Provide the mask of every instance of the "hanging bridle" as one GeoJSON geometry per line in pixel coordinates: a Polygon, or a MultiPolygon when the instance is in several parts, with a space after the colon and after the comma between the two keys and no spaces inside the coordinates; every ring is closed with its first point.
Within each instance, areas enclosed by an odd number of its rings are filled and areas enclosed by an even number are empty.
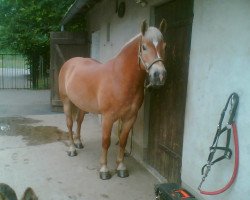
{"type": "Polygon", "coordinates": [[[207,162],[202,168],[202,174],[203,176],[201,181],[198,187],[198,189],[202,194],[209,195],[216,195],[221,193],[229,189],[234,182],[236,178],[238,170],[239,162],[239,149],[238,138],[237,129],[235,121],[235,117],[239,101],[239,97],[237,93],[232,93],[229,97],[223,110],[222,111],[221,115],[215,136],[211,147],[210,148],[210,152],[208,157],[207,162]],[[231,127],[233,131],[235,151],[235,161],[233,173],[230,180],[228,182],[224,187],[218,190],[214,191],[205,191],[201,188],[213,165],[218,162],[224,159],[231,159],[232,154],[232,150],[229,148],[231,135],[231,127]],[[222,128],[222,124],[225,114],[230,103],[231,103],[231,109],[229,113],[229,119],[226,125],[222,128]],[[226,144],[224,147],[218,146],[219,140],[221,135],[226,132],[227,136],[226,137],[226,144]],[[218,158],[214,159],[215,154],[217,150],[220,150],[224,152],[224,154],[218,158]]]}

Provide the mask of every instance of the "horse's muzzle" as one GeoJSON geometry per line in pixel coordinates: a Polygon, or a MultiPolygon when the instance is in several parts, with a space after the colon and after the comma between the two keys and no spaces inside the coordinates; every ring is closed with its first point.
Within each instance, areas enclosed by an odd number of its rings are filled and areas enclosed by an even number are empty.
{"type": "Polygon", "coordinates": [[[166,70],[164,69],[160,70],[157,70],[155,71],[151,74],[149,74],[149,81],[150,83],[149,82],[150,87],[157,88],[158,88],[164,85],[165,84],[166,76],[166,70]]]}

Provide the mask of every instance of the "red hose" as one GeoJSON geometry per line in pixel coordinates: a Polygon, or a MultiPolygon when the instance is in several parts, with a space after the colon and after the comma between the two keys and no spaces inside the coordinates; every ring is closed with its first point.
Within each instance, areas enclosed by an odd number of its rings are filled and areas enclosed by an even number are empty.
{"type": "Polygon", "coordinates": [[[233,135],[234,139],[235,153],[235,155],[234,170],[231,178],[229,182],[222,188],[218,190],[214,191],[206,191],[200,190],[200,193],[206,195],[217,195],[224,192],[229,189],[234,182],[237,176],[239,164],[239,147],[238,138],[237,127],[234,121],[232,124],[233,135]]]}

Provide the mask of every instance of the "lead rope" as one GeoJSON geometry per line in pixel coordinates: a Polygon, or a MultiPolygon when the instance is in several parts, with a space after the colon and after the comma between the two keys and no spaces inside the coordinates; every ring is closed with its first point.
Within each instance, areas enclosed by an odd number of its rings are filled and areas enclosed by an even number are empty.
{"type": "Polygon", "coordinates": [[[237,93],[232,93],[229,97],[227,102],[221,114],[221,116],[217,129],[213,143],[211,147],[210,148],[210,153],[208,157],[207,164],[205,164],[202,168],[202,174],[203,176],[200,185],[198,186],[198,190],[199,190],[201,194],[208,195],[217,195],[224,192],[231,187],[231,186],[234,182],[237,176],[238,169],[239,163],[239,148],[238,137],[237,128],[236,124],[234,120],[237,108],[238,107],[239,97],[237,93]],[[231,129],[233,130],[234,144],[235,159],[234,166],[234,170],[230,180],[224,187],[218,190],[214,191],[206,191],[201,189],[202,185],[205,181],[205,180],[209,173],[212,165],[224,159],[230,159],[232,155],[232,151],[229,147],[231,131],[231,129]],[[222,124],[225,114],[226,111],[230,101],[231,101],[231,108],[229,120],[226,126],[222,129],[221,128],[222,124]],[[217,147],[220,135],[227,130],[227,136],[226,147],[217,147]],[[224,150],[224,155],[218,158],[213,161],[213,158],[215,154],[216,150],[224,150]]]}

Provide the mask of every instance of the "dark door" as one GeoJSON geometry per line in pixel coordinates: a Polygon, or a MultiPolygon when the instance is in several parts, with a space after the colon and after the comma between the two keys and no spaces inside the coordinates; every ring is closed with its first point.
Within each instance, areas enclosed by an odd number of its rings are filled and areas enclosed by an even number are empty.
{"type": "Polygon", "coordinates": [[[166,55],[167,79],[164,87],[157,90],[152,90],[150,96],[149,140],[148,159],[149,164],[155,168],[160,174],[167,178],[167,181],[181,183],[181,173],[182,151],[183,141],[184,121],[185,113],[186,93],[188,77],[189,56],[190,50],[191,34],[193,14],[193,0],[173,0],[155,8],[155,24],[159,24],[163,17],[167,22],[167,30],[164,36],[167,43],[166,50],[166,55]]]}
{"type": "Polygon", "coordinates": [[[51,56],[50,57],[51,79],[51,103],[52,111],[61,111],[62,109],[62,103],[60,100],[58,88],[58,77],[60,69],[64,62],[73,57],[81,56],[82,57],[89,57],[89,46],[87,42],[86,37],[83,33],[58,32],[54,32],[50,34],[50,48],[51,48],[50,52],[51,56]]]}

